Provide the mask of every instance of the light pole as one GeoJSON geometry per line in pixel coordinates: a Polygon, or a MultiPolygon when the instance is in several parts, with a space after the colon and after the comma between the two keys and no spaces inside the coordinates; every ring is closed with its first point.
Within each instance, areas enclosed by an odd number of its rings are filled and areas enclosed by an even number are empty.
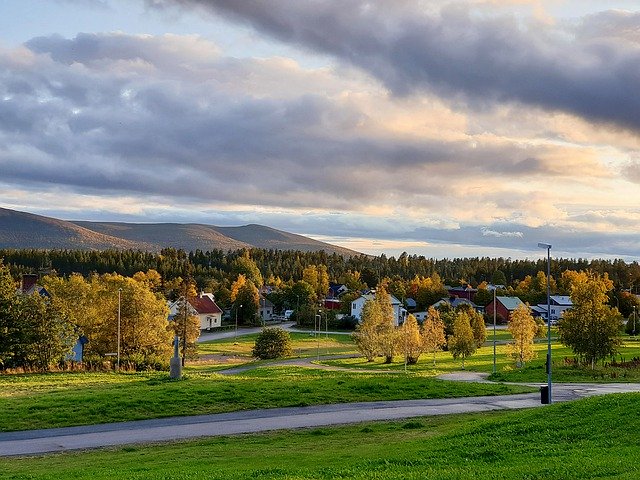
{"type": "Polygon", "coordinates": [[[120,363],[121,341],[121,296],[122,288],[118,288],[118,315],[117,322],[118,320],[117,329],[117,372],[120,368],[120,363]]]}
{"type": "Polygon", "coordinates": [[[496,287],[497,286],[493,285],[493,373],[495,374],[497,370],[496,367],[496,287]]]}
{"type": "Polygon", "coordinates": [[[551,329],[550,306],[550,250],[552,245],[545,243],[538,243],[538,247],[547,250],[547,315],[548,335],[547,368],[547,395],[548,393],[547,401],[548,405],[552,403],[552,384],[551,361],[551,329]]]}
{"type": "Polygon", "coordinates": [[[238,327],[238,310],[242,308],[242,306],[244,305],[240,304],[239,308],[236,308],[235,323],[235,328],[234,339],[237,339],[238,327]]]}
{"type": "Polygon", "coordinates": [[[318,314],[317,314],[315,319],[314,326],[317,346],[317,359],[319,362],[319,334],[321,322],[321,311],[322,310],[318,309],[318,314]]]}
{"type": "Polygon", "coordinates": [[[632,335],[636,336],[635,335],[636,331],[636,315],[637,317],[636,309],[636,305],[633,306],[634,312],[633,328],[632,335]]]}

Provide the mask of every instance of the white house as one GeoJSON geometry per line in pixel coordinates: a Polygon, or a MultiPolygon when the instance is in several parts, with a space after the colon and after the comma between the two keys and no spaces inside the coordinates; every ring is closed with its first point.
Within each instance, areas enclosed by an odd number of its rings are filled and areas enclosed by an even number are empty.
{"type": "MultiPolygon", "coordinates": [[[[351,306],[351,315],[361,321],[362,308],[367,300],[373,300],[376,294],[370,293],[367,294],[363,295],[352,301],[351,306]]],[[[389,295],[394,312],[394,325],[397,326],[403,323],[408,311],[403,307],[401,302],[397,298],[392,295],[389,295]]]]}
{"type": "MultiPolygon", "coordinates": [[[[550,318],[552,322],[558,320],[566,310],[572,308],[573,304],[569,296],[564,295],[554,295],[550,297],[550,318]]],[[[541,303],[531,308],[532,312],[545,319],[547,318],[547,303],[541,303]]]]}
{"type": "MultiPolygon", "coordinates": [[[[205,330],[221,327],[222,311],[215,302],[213,294],[209,293],[201,293],[196,297],[188,300],[188,309],[191,315],[197,316],[200,321],[200,329],[205,330]]],[[[182,298],[169,304],[170,312],[170,318],[173,318],[178,312],[183,301],[182,298]]]]}

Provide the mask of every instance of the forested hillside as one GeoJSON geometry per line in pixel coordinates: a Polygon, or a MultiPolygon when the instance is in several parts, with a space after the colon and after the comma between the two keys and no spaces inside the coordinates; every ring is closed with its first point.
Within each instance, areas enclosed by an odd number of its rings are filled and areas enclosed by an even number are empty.
{"type": "MultiPolygon", "coordinates": [[[[403,254],[399,257],[344,256],[322,252],[308,252],[254,249],[242,249],[230,252],[220,250],[187,252],[170,248],[157,253],[127,250],[86,251],[64,250],[0,250],[0,256],[16,277],[21,273],[33,273],[54,271],[60,275],[67,275],[75,272],[85,275],[92,273],[117,273],[129,276],[139,271],[155,269],[167,280],[188,274],[194,277],[201,288],[211,280],[234,280],[237,273],[233,271],[234,260],[247,253],[256,264],[265,280],[277,277],[283,281],[301,280],[304,268],[313,265],[326,265],[330,281],[339,281],[348,273],[358,273],[360,280],[368,286],[373,288],[382,277],[411,279],[416,276],[427,277],[437,273],[446,284],[455,285],[468,282],[474,286],[483,281],[511,285],[546,270],[546,260],[516,260],[501,258],[481,258],[431,259],[420,256],[403,254]]],[[[557,277],[565,270],[589,270],[602,274],[607,273],[617,289],[630,289],[640,284],[640,266],[637,262],[629,263],[619,260],[552,259],[552,276],[557,277]]]]}

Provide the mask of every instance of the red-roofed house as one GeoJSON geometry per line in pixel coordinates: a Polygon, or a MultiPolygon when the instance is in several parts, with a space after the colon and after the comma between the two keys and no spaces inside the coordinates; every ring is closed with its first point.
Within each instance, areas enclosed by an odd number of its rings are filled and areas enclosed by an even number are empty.
{"type": "MultiPolygon", "coordinates": [[[[196,297],[188,300],[190,313],[198,317],[200,321],[201,329],[204,330],[221,327],[222,311],[215,302],[212,293],[201,293],[196,297]]],[[[179,299],[169,305],[170,311],[170,318],[173,318],[178,312],[183,299],[179,299]]]]}

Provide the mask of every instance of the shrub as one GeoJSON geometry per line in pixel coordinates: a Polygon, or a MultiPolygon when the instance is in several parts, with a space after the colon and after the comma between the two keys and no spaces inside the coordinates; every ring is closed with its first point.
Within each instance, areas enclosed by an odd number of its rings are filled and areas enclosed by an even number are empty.
{"type": "Polygon", "coordinates": [[[280,328],[274,327],[272,328],[264,328],[256,340],[253,350],[253,355],[258,358],[263,359],[271,359],[289,356],[293,354],[291,339],[289,333],[280,328]]]}

